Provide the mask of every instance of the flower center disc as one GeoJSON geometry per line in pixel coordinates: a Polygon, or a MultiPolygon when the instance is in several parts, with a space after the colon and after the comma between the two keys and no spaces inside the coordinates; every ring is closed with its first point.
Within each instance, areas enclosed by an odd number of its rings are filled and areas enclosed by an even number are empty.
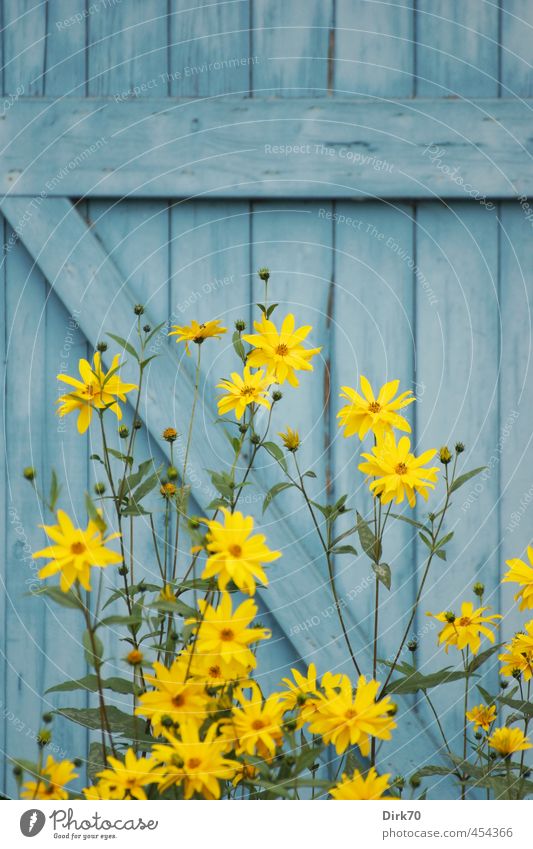
{"type": "Polygon", "coordinates": [[[470,626],[470,619],[467,617],[461,617],[461,618],[458,623],[460,625],[458,626],[467,627],[469,624],[470,626]]]}
{"type": "Polygon", "coordinates": [[[264,722],[260,719],[255,719],[252,724],[252,728],[255,730],[259,730],[263,728],[264,726],[264,722]]]}
{"type": "Polygon", "coordinates": [[[77,541],[71,545],[71,552],[75,555],[79,555],[83,553],[86,549],[86,546],[81,541],[77,541]]]}
{"type": "Polygon", "coordinates": [[[356,711],[352,709],[348,709],[345,714],[346,719],[353,719],[356,715],[356,711]]]}
{"type": "Polygon", "coordinates": [[[401,462],[395,468],[395,470],[396,474],[401,475],[405,475],[408,471],[407,467],[405,463],[401,462]]]}
{"type": "Polygon", "coordinates": [[[180,694],[172,698],[172,704],[177,708],[182,707],[185,703],[184,695],[180,694]]]}
{"type": "Polygon", "coordinates": [[[221,631],[220,637],[221,636],[222,641],[231,641],[234,637],[234,633],[231,629],[227,628],[226,628],[221,631]]]}
{"type": "Polygon", "coordinates": [[[374,401],[370,403],[368,408],[371,413],[379,413],[381,410],[381,405],[376,401],[374,401]]]}
{"type": "Polygon", "coordinates": [[[254,393],[254,388],[246,385],[244,385],[241,389],[241,395],[247,397],[251,397],[254,393]]]}
{"type": "Polygon", "coordinates": [[[283,344],[278,345],[276,349],[276,354],[280,356],[286,356],[289,352],[287,345],[282,343],[283,344]]]}
{"type": "Polygon", "coordinates": [[[198,768],[201,764],[201,760],[198,758],[191,758],[187,761],[187,765],[189,769],[194,769],[198,768]]]}
{"type": "Polygon", "coordinates": [[[231,555],[236,558],[240,557],[242,553],[242,549],[240,545],[236,544],[231,544],[228,549],[231,555]]]}

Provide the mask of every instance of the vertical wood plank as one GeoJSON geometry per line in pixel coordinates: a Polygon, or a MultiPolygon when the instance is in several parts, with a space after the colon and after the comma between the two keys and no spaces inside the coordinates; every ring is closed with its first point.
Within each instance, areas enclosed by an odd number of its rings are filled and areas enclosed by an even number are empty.
{"type": "MultiPolygon", "coordinates": [[[[4,331],[0,336],[0,351],[1,375],[0,412],[2,448],[0,455],[0,537],[4,542],[2,548],[2,562],[0,566],[0,614],[2,623],[0,661],[0,697],[2,712],[0,723],[0,750],[3,754],[6,750],[6,727],[7,723],[4,711],[7,707],[7,693],[6,670],[7,663],[5,639],[7,633],[5,627],[7,612],[7,593],[6,589],[7,573],[7,535],[8,509],[6,455],[7,420],[6,389],[6,374],[5,370],[6,356],[6,339],[7,335],[4,331]]],[[[0,215],[0,231],[2,235],[2,259],[0,269],[0,320],[3,328],[7,327],[6,304],[7,297],[6,258],[8,228],[4,218],[0,215]]],[[[2,757],[0,764],[0,780],[2,793],[6,785],[6,774],[8,770],[6,758],[2,757]]]]}
{"type": "Polygon", "coordinates": [[[336,0],[335,48],[334,52],[335,64],[334,78],[336,95],[359,96],[411,97],[413,92],[414,52],[414,9],[411,0],[396,4],[382,3],[377,0],[336,0]]]}
{"type": "MultiPolygon", "coordinates": [[[[416,379],[424,388],[423,402],[417,409],[418,443],[424,449],[464,441],[466,448],[458,467],[461,472],[487,464],[488,471],[456,492],[445,530],[454,532],[454,538],[447,546],[447,561],[434,563],[422,600],[416,628],[427,627],[426,611],[459,610],[462,600],[475,600],[472,590],[475,581],[482,581],[486,588],[484,602],[498,612],[499,550],[498,486],[500,470],[499,441],[504,422],[500,422],[498,402],[499,353],[498,232],[496,213],[473,204],[455,204],[450,207],[427,203],[419,206],[417,237],[417,264],[429,281],[438,301],[436,305],[423,297],[417,299],[416,336],[416,379]]],[[[444,727],[457,734],[464,721],[460,686],[450,685],[434,695],[444,727]]],[[[448,663],[461,664],[456,652],[446,656],[442,648],[437,648],[436,628],[421,640],[418,662],[424,670],[440,668],[448,663]]],[[[427,508],[420,506],[419,515],[435,507],[439,500],[433,496],[427,508]]],[[[419,543],[416,562],[422,563],[426,548],[419,543]]],[[[452,737],[449,744],[457,749],[460,745],[459,736],[452,737]]],[[[495,660],[483,670],[498,668],[495,660]]]]}
{"type": "Polygon", "coordinates": [[[46,4],[39,0],[6,0],[3,4],[3,77],[5,94],[15,94],[22,87],[23,96],[37,96],[43,93],[43,77],[45,61],[46,21],[46,4]]]}
{"type": "Polygon", "coordinates": [[[44,93],[48,96],[59,96],[63,95],[81,97],[85,94],[86,72],[86,41],[87,31],[86,4],[85,0],[48,0],[47,11],[46,64],[44,83],[44,93]]]}
{"type": "Polygon", "coordinates": [[[256,96],[276,95],[285,97],[304,96],[325,96],[328,91],[328,81],[331,77],[330,54],[333,37],[333,0],[308,0],[305,6],[305,15],[298,3],[272,3],[267,0],[254,0],[251,23],[252,45],[253,55],[259,59],[251,68],[252,89],[256,96]]]}
{"type": "Polygon", "coordinates": [[[531,52],[531,42],[533,34],[533,5],[527,0],[503,0],[501,18],[501,71],[502,97],[518,96],[523,97],[531,97],[533,92],[533,70],[531,52]]]}
{"type": "Polygon", "coordinates": [[[169,23],[169,91],[172,96],[198,97],[231,94],[246,96],[249,92],[251,71],[254,61],[250,48],[249,24],[251,3],[247,0],[218,0],[208,3],[198,0],[171,0],[169,23]]]}
{"type": "Polygon", "coordinates": [[[114,95],[125,98],[159,95],[164,98],[168,92],[168,40],[166,6],[157,0],[143,0],[142,3],[119,3],[107,6],[100,14],[93,14],[88,17],[89,46],[88,51],[88,95],[114,95]]]}
{"type": "Polygon", "coordinates": [[[499,11],[497,3],[487,3],[482,0],[472,0],[468,4],[454,0],[418,0],[416,8],[416,95],[420,97],[444,97],[460,95],[467,97],[494,97],[498,95],[499,83],[499,11]]]}

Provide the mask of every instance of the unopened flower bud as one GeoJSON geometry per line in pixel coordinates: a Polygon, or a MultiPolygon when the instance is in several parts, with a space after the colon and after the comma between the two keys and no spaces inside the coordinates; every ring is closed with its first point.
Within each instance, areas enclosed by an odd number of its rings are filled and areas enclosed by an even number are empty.
{"type": "Polygon", "coordinates": [[[476,582],[473,587],[473,590],[474,594],[480,598],[483,596],[485,590],[485,586],[484,584],[480,582],[476,582]]]}
{"type": "Polygon", "coordinates": [[[502,690],[504,690],[508,688],[509,682],[508,682],[505,680],[501,680],[499,685],[502,690]]]}
{"type": "Polygon", "coordinates": [[[151,326],[148,324],[147,324],[143,326],[143,330],[145,333],[149,333],[151,330],[151,326]]]}
{"type": "Polygon", "coordinates": [[[520,669],[516,668],[512,670],[512,677],[516,680],[520,680],[522,673],[520,669]]]}
{"type": "Polygon", "coordinates": [[[452,458],[451,452],[449,450],[447,446],[442,446],[439,452],[439,458],[441,463],[445,465],[449,464],[452,458]]]}
{"type": "Polygon", "coordinates": [[[268,268],[264,267],[258,270],[258,275],[261,280],[265,282],[268,282],[270,276],[270,272],[268,268]]]}
{"type": "Polygon", "coordinates": [[[139,419],[135,419],[133,426],[135,430],[138,430],[142,428],[142,421],[139,419]]]}
{"type": "Polygon", "coordinates": [[[129,434],[129,428],[125,425],[120,425],[118,429],[119,438],[124,439],[128,438],[129,434]]]}
{"type": "Polygon", "coordinates": [[[105,483],[101,482],[97,482],[94,486],[94,492],[98,495],[102,495],[106,492],[106,487],[105,483]]]}
{"type": "Polygon", "coordinates": [[[245,434],[246,433],[248,429],[248,425],[244,424],[239,425],[239,431],[241,434],[245,434]]]}
{"type": "Polygon", "coordinates": [[[396,776],[392,783],[392,786],[396,787],[400,790],[403,790],[405,786],[405,779],[403,776],[399,775],[397,776],[396,776]]]}
{"type": "Polygon", "coordinates": [[[49,730],[44,728],[39,730],[37,737],[37,741],[39,748],[43,748],[49,744],[52,736],[49,730]]]}
{"type": "Polygon", "coordinates": [[[409,780],[411,787],[415,789],[419,787],[421,783],[421,782],[420,778],[416,775],[412,775],[409,780]]]}
{"type": "Polygon", "coordinates": [[[134,307],[134,314],[138,316],[142,315],[144,312],[144,306],[140,304],[136,304],[134,307]]]}
{"type": "Polygon", "coordinates": [[[282,392],[278,390],[274,390],[272,394],[272,400],[275,402],[279,402],[282,398],[283,397],[282,392]]]}
{"type": "Polygon", "coordinates": [[[83,760],[78,757],[77,757],[73,759],[73,762],[74,766],[78,768],[82,766],[83,764],[83,760]]]}
{"type": "Polygon", "coordinates": [[[169,480],[175,480],[178,476],[178,472],[176,468],[177,467],[170,465],[167,469],[167,476],[169,480]]]}
{"type": "Polygon", "coordinates": [[[53,722],[53,716],[51,713],[47,712],[42,715],[42,719],[44,723],[49,724],[53,722]]]}
{"type": "Polygon", "coordinates": [[[414,640],[410,640],[407,644],[407,647],[410,652],[416,652],[418,648],[418,642],[416,639],[412,639],[414,640]]]}
{"type": "Polygon", "coordinates": [[[22,776],[23,772],[22,768],[18,765],[15,765],[13,769],[13,774],[15,778],[19,778],[22,776]]]}
{"type": "Polygon", "coordinates": [[[243,332],[246,328],[246,324],[244,320],[238,319],[235,323],[235,329],[239,332],[243,332]]]}
{"type": "Polygon", "coordinates": [[[33,467],[29,466],[24,468],[23,473],[24,478],[29,481],[33,481],[35,479],[36,475],[36,471],[33,467]]]}
{"type": "Polygon", "coordinates": [[[173,721],[171,717],[167,715],[164,715],[161,719],[161,725],[166,728],[171,728],[173,725],[173,721]]]}
{"type": "Polygon", "coordinates": [[[106,342],[102,341],[97,344],[96,348],[98,352],[103,353],[108,350],[108,345],[106,342]]]}
{"type": "Polygon", "coordinates": [[[198,518],[196,517],[190,517],[188,521],[188,525],[190,529],[194,530],[200,527],[200,522],[198,518]]]}
{"type": "Polygon", "coordinates": [[[162,436],[164,440],[170,443],[174,442],[177,438],[178,435],[177,430],[171,427],[168,427],[163,431],[162,436]]]}
{"type": "Polygon", "coordinates": [[[448,623],[452,624],[455,620],[455,614],[451,611],[447,611],[445,614],[445,618],[448,623]]]}
{"type": "Polygon", "coordinates": [[[119,575],[123,577],[127,575],[128,575],[128,570],[127,566],[123,565],[119,567],[118,571],[119,575]]]}
{"type": "Polygon", "coordinates": [[[387,710],[387,714],[392,717],[396,715],[398,711],[398,707],[395,703],[391,703],[391,704],[387,710]]]}
{"type": "Polygon", "coordinates": [[[261,442],[261,439],[259,435],[255,433],[253,433],[250,438],[252,444],[257,445],[261,442]]]}
{"type": "Polygon", "coordinates": [[[481,732],[477,731],[474,736],[476,740],[480,740],[483,738],[483,734],[481,732]]]}
{"type": "Polygon", "coordinates": [[[457,454],[460,454],[464,452],[465,448],[464,443],[458,441],[455,445],[455,450],[457,454]]]}
{"type": "Polygon", "coordinates": [[[136,649],[132,649],[126,657],[127,662],[132,666],[136,666],[141,664],[143,660],[143,654],[140,650],[136,649]]]}

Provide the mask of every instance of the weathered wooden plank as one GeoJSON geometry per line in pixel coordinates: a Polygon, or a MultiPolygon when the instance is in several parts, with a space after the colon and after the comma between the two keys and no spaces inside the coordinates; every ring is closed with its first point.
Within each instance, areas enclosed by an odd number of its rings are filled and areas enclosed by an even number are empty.
{"type": "MultiPolygon", "coordinates": [[[[531,424],[531,411],[533,407],[533,381],[531,377],[532,360],[531,356],[533,283],[532,242],[533,210],[523,201],[522,205],[501,204],[501,363],[500,404],[502,425],[508,418],[513,424],[505,433],[501,430],[500,473],[501,544],[499,566],[501,578],[507,570],[506,560],[517,557],[527,560],[526,547],[532,543],[531,516],[533,501],[533,477],[531,471],[533,440],[531,424]]],[[[508,640],[531,618],[531,611],[519,612],[514,597],[519,588],[516,584],[506,583],[500,586],[500,605],[505,617],[502,627],[502,636],[508,640]]]]}
{"type": "Polygon", "coordinates": [[[43,80],[46,34],[46,4],[38,0],[6,0],[3,4],[2,36],[3,46],[3,78],[4,94],[10,95],[27,96],[39,95],[43,93],[43,80]]]}
{"type": "MultiPolygon", "coordinates": [[[[8,515],[7,508],[8,502],[7,491],[6,458],[5,446],[6,442],[6,402],[5,391],[0,392],[0,420],[3,424],[2,429],[2,437],[4,449],[0,455],[0,537],[3,541],[2,548],[2,562],[0,566],[0,614],[2,621],[6,622],[7,607],[8,603],[6,591],[7,569],[7,527],[8,515]]],[[[6,727],[8,723],[4,711],[7,707],[6,668],[5,645],[2,644],[2,653],[0,657],[0,688],[2,708],[2,718],[0,722],[0,751],[6,752],[6,727]]],[[[2,326],[6,327],[6,266],[4,254],[0,268],[1,295],[0,300],[0,319],[2,326]]],[[[0,764],[0,778],[2,789],[6,786],[7,763],[5,757],[0,764]]],[[[0,355],[2,364],[6,362],[6,333],[0,339],[0,355]]],[[[6,245],[8,227],[4,219],[0,223],[0,230],[2,237],[2,244],[6,245]]],[[[3,389],[5,390],[5,373],[3,370],[2,377],[3,389]]]]}
{"type": "Polygon", "coordinates": [[[268,0],[257,0],[252,5],[251,40],[254,61],[251,66],[251,86],[253,96],[277,95],[281,97],[326,96],[332,85],[333,0],[307,0],[304,11],[298,3],[273,3],[268,0]]]}
{"type": "MultiPolygon", "coordinates": [[[[425,611],[459,610],[463,600],[476,601],[471,587],[478,580],[486,586],[484,602],[497,612],[500,567],[498,552],[499,539],[498,516],[499,439],[504,423],[499,421],[498,394],[499,363],[498,228],[496,213],[473,204],[452,205],[420,204],[417,215],[416,263],[430,284],[437,302],[421,293],[417,300],[416,329],[416,381],[424,387],[422,402],[416,407],[419,449],[434,448],[462,441],[466,447],[458,467],[460,471],[487,465],[487,472],[457,491],[444,530],[454,532],[454,539],[446,546],[447,561],[435,561],[423,595],[417,622],[417,631],[429,626],[425,611]]],[[[463,722],[462,687],[449,684],[434,696],[444,726],[450,733],[449,743],[456,749],[460,747],[460,731],[463,722]]],[[[460,657],[437,647],[438,626],[421,638],[418,659],[421,670],[435,669],[450,663],[461,664],[460,657]]],[[[438,487],[440,497],[432,496],[427,505],[419,504],[418,513],[421,517],[442,502],[443,482],[438,487]]],[[[424,563],[427,551],[421,540],[417,547],[417,563],[424,563]]],[[[485,680],[494,686],[494,677],[485,680]]]]}
{"type": "Polygon", "coordinates": [[[368,196],[399,197],[463,197],[472,190],[495,197],[509,197],[533,191],[533,170],[530,163],[530,102],[491,100],[473,102],[436,100],[382,102],[335,99],[305,100],[215,100],[171,102],[145,98],[126,103],[98,99],[68,100],[57,101],[21,99],[6,113],[0,135],[4,165],[0,177],[0,192],[14,194],[121,196],[153,197],[162,196],[276,197],[357,198],[368,196]]]}
{"type": "MultiPolygon", "coordinates": [[[[112,318],[114,330],[127,338],[131,330],[133,301],[120,276],[97,241],[67,200],[44,200],[32,218],[32,227],[25,232],[25,241],[36,262],[46,275],[56,292],[71,310],[79,309],[81,328],[94,343],[101,330],[112,318]]],[[[269,543],[285,553],[278,570],[283,571],[284,580],[274,583],[263,597],[302,657],[316,658],[321,668],[350,669],[344,648],[330,622],[320,622],[320,627],[313,630],[294,629],[294,624],[312,619],[319,614],[324,602],[324,582],[306,553],[273,504],[272,517],[281,519],[269,528],[269,543]],[[301,582],[302,563],[306,563],[304,591],[301,582]]],[[[159,360],[157,370],[151,370],[147,379],[145,421],[148,428],[157,434],[168,420],[173,401],[172,387],[176,378],[178,362],[176,356],[171,352],[159,360]]],[[[224,438],[218,429],[209,429],[209,438],[202,439],[203,423],[199,423],[197,430],[198,439],[191,453],[191,465],[196,490],[208,484],[204,467],[216,464],[224,452],[224,438]]],[[[417,759],[400,730],[396,739],[400,748],[394,753],[395,769],[412,769],[417,759]]],[[[1,209],[9,219],[16,223],[24,215],[25,203],[22,199],[4,199],[1,209]]],[[[185,408],[190,407],[192,387],[186,373],[180,372],[180,402],[185,408]]],[[[416,734],[420,744],[434,745],[428,740],[425,730],[413,724],[406,726],[410,742],[416,734]]],[[[393,757],[392,745],[384,755],[384,759],[393,757]]],[[[261,486],[254,474],[251,480],[260,491],[261,486]]]]}
{"type": "Polygon", "coordinates": [[[229,3],[222,0],[206,3],[201,0],[169,0],[169,93],[173,96],[199,97],[234,94],[247,95],[249,91],[251,71],[256,59],[250,55],[249,27],[250,7],[248,0],[238,0],[229,3]]]}
{"type": "Polygon", "coordinates": [[[47,0],[47,30],[45,59],[46,63],[44,78],[44,93],[49,96],[81,96],[85,95],[86,73],[86,41],[87,25],[86,4],[85,0],[47,0]]]}
{"type": "Polygon", "coordinates": [[[514,96],[529,97],[533,92],[533,69],[531,53],[531,44],[533,32],[533,4],[527,0],[503,0],[501,16],[501,91],[502,97],[510,97],[514,96]]]}
{"type": "Polygon", "coordinates": [[[498,95],[499,81],[499,9],[497,3],[488,3],[483,0],[471,0],[467,3],[453,0],[418,0],[416,7],[416,95],[422,97],[446,97],[459,95],[469,97],[494,97],[498,95]]]}
{"type": "Polygon", "coordinates": [[[362,96],[409,97],[413,95],[414,81],[414,10],[411,0],[397,4],[377,3],[373,0],[336,0],[333,56],[335,61],[334,75],[335,93],[342,96],[362,96]]]}

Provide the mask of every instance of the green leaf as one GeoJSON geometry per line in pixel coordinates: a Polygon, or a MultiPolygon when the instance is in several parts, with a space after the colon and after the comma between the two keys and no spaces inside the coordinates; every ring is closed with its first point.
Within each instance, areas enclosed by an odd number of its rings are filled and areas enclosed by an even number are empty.
{"type": "Polygon", "coordinates": [[[263,504],[263,514],[265,513],[269,506],[277,495],[281,492],[285,490],[294,486],[294,484],[287,482],[280,482],[272,487],[266,494],[263,504]]]}
{"type": "Polygon", "coordinates": [[[485,702],[487,706],[495,704],[495,697],[491,695],[488,691],[479,685],[477,685],[477,688],[485,702]]]}
{"type": "Polygon", "coordinates": [[[238,357],[245,363],[246,357],[246,353],[239,332],[235,331],[232,337],[232,341],[233,347],[238,357]]]}
{"type": "MultiPolygon", "coordinates": [[[[92,692],[98,692],[97,676],[93,674],[89,674],[79,679],[68,680],[47,689],[45,693],[62,692],[81,690],[92,692]]],[[[102,679],[101,682],[103,689],[107,689],[120,694],[128,695],[134,692],[133,682],[128,680],[117,677],[112,677],[107,679],[102,679]]],[[[136,687],[134,691],[139,692],[140,688],[136,687]]]]}
{"type": "Polygon", "coordinates": [[[315,479],[317,478],[317,474],[313,471],[311,470],[307,470],[309,471],[304,472],[302,476],[303,478],[307,477],[315,479]]]}
{"type": "MultiPolygon", "coordinates": [[[[134,740],[153,742],[152,738],[147,738],[144,732],[145,721],[127,714],[115,707],[109,705],[105,708],[111,732],[122,735],[134,740]]],[[[54,713],[92,730],[98,730],[101,726],[100,708],[81,708],[66,707],[56,709],[54,713]]]]}
{"type": "Polygon", "coordinates": [[[390,517],[400,520],[413,526],[424,531],[429,532],[427,526],[422,523],[403,515],[390,513],[390,517]]]}
{"type": "Polygon", "coordinates": [[[103,460],[101,458],[98,454],[92,453],[88,459],[97,461],[103,464],[103,460]]]}
{"type": "Polygon", "coordinates": [[[98,772],[102,771],[105,767],[103,748],[101,743],[93,742],[90,745],[87,760],[87,773],[90,781],[94,783],[97,779],[96,777],[98,772]]]}
{"type": "Polygon", "coordinates": [[[224,498],[230,500],[232,499],[235,487],[232,478],[228,473],[211,470],[208,470],[213,485],[224,498]]]}
{"type": "Polygon", "coordinates": [[[128,352],[132,356],[139,362],[139,357],[137,352],[134,347],[123,338],[119,336],[108,332],[107,335],[128,352]]]}
{"type": "Polygon", "coordinates": [[[439,540],[436,541],[435,546],[435,550],[442,548],[445,545],[452,539],[454,535],[454,531],[451,531],[439,540]]]}
{"type": "Polygon", "coordinates": [[[348,554],[357,555],[357,550],[353,546],[349,545],[344,545],[342,546],[338,546],[330,549],[330,554],[348,554]]]}
{"type": "Polygon", "coordinates": [[[362,548],[370,559],[377,565],[381,556],[381,546],[377,538],[366,520],[356,511],[357,521],[357,529],[362,548]]]}
{"type": "Polygon", "coordinates": [[[533,719],[533,703],[521,700],[522,699],[514,699],[504,696],[500,696],[498,699],[499,703],[503,704],[519,712],[528,719],[533,719]]]}
{"type": "Polygon", "coordinates": [[[497,652],[502,647],[503,643],[499,643],[480,653],[474,656],[468,665],[468,672],[470,676],[474,672],[497,652]]]}
{"type": "Polygon", "coordinates": [[[61,488],[58,482],[57,474],[53,468],[51,474],[51,478],[49,496],[49,506],[52,511],[54,511],[61,491],[61,488]]]}
{"type": "Polygon", "coordinates": [[[137,472],[133,472],[125,478],[124,485],[124,491],[127,495],[138,486],[149,471],[153,466],[153,460],[151,459],[139,464],[137,472]]]}
{"type": "Polygon", "coordinates": [[[94,668],[101,665],[101,661],[103,656],[104,647],[102,642],[95,633],[92,640],[89,631],[85,630],[82,636],[82,644],[84,648],[85,657],[89,665],[94,668]]]}
{"type": "Polygon", "coordinates": [[[122,516],[138,516],[145,515],[143,516],[151,515],[150,512],[145,510],[141,504],[130,503],[120,511],[122,516]]]}
{"type": "Polygon", "coordinates": [[[439,549],[434,552],[436,556],[445,561],[446,561],[446,552],[443,550],[439,549]]]}
{"type": "Polygon", "coordinates": [[[164,465],[162,463],[157,470],[141,483],[131,495],[131,501],[137,506],[143,498],[153,490],[160,482],[160,474],[164,465]]]}
{"type": "Polygon", "coordinates": [[[149,334],[145,339],[145,347],[151,340],[167,323],[166,321],[159,323],[156,327],[155,326],[149,334]]]}
{"type": "Polygon", "coordinates": [[[431,540],[424,532],[420,531],[419,536],[429,549],[432,551],[434,550],[433,542],[431,540]]]}
{"type": "Polygon", "coordinates": [[[380,563],[378,564],[372,563],[372,568],[378,579],[386,588],[386,589],[390,591],[391,585],[391,570],[389,565],[385,563],[380,563]]]}
{"type": "Polygon", "coordinates": [[[112,615],[104,618],[98,621],[98,626],[127,625],[141,626],[142,622],[142,616],[140,614],[122,615],[112,615]]]}
{"type": "Polygon", "coordinates": [[[469,480],[483,471],[488,467],[484,466],[472,470],[459,476],[453,483],[450,487],[449,494],[451,494],[457,490],[469,480]]]}
{"type": "MultiPolygon", "coordinates": [[[[415,667],[411,667],[412,672],[404,677],[391,682],[387,687],[387,693],[401,694],[403,695],[426,690],[444,684],[463,679],[465,678],[465,671],[454,671],[451,667],[447,667],[437,672],[424,675],[416,671],[415,667]]],[[[403,664],[404,669],[409,665],[403,664]]]]}
{"type": "Polygon", "coordinates": [[[117,459],[118,459],[131,467],[133,464],[133,457],[127,456],[121,452],[112,448],[108,448],[108,453],[117,459]]]}
{"type": "Polygon", "coordinates": [[[35,596],[44,595],[56,603],[64,607],[70,608],[83,609],[83,606],[78,597],[70,590],[66,593],[56,586],[43,586],[32,592],[29,594],[35,596]]]}
{"type": "Polygon", "coordinates": [[[281,448],[275,443],[270,441],[262,442],[262,447],[275,459],[285,472],[287,472],[287,465],[285,457],[283,452],[281,448]]]}
{"type": "Polygon", "coordinates": [[[98,511],[91,497],[87,491],[85,494],[85,501],[87,512],[90,518],[101,532],[104,533],[107,527],[106,523],[102,516],[98,511]]]}

